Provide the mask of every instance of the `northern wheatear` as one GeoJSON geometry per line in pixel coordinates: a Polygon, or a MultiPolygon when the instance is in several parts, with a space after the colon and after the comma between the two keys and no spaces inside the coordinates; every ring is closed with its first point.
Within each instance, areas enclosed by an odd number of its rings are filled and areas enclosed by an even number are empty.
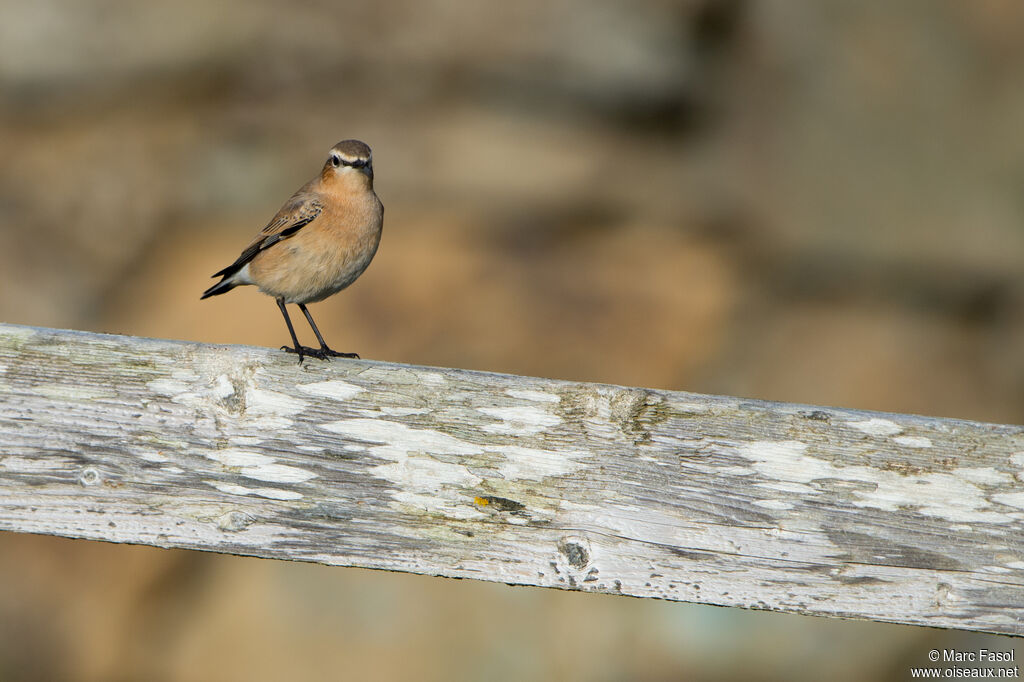
{"type": "Polygon", "coordinates": [[[333,147],[320,174],[295,193],[233,263],[212,276],[223,278],[203,293],[201,299],[224,293],[240,285],[256,285],[260,291],[275,298],[287,325],[294,347],[282,346],[282,350],[298,353],[300,365],[305,355],[325,359],[332,357],[359,357],[354,353],[341,353],[328,348],[306,307],[307,303],[320,301],[352,284],[366,269],[377,251],[382,231],[383,206],[374,191],[371,149],[359,140],[344,140],[333,147]],[[296,303],[307,319],[320,344],[320,350],[300,345],[286,309],[286,303],[296,303]]]}

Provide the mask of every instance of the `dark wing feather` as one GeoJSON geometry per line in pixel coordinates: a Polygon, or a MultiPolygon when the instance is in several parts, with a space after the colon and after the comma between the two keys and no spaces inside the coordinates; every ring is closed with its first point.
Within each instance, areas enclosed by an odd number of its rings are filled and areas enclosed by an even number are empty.
{"type": "Polygon", "coordinates": [[[263,250],[294,234],[300,229],[318,217],[323,212],[323,203],[314,195],[301,191],[292,196],[270,222],[263,228],[258,236],[247,246],[233,263],[212,276],[228,276],[236,272],[263,250]]]}

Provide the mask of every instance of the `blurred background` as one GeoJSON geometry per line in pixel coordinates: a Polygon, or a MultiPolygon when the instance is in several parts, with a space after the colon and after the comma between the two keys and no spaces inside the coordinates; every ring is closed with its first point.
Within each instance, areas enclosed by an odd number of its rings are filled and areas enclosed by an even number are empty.
{"type": "MultiPolygon", "coordinates": [[[[280,346],[288,336],[274,302],[248,287],[201,303],[198,296],[294,191],[319,170],[332,143],[352,136],[373,146],[378,192],[386,207],[384,239],[373,265],[351,289],[311,308],[331,346],[374,359],[1013,423],[1024,411],[1024,4],[1012,1],[530,0],[502,3],[402,0],[385,3],[257,0],[139,3],[128,0],[0,0],[0,321],[210,342],[280,346]]],[[[898,680],[937,647],[1008,649],[1015,640],[918,628],[801,617],[3,533],[0,537],[0,680],[279,680],[283,679],[550,680],[898,680]]]]}

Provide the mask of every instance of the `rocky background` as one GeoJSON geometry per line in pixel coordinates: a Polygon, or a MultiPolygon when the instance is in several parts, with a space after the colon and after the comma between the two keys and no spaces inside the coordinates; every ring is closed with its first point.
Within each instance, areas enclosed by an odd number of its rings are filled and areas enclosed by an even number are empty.
{"type": "MultiPolygon", "coordinates": [[[[401,0],[386,3],[247,1],[0,0],[0,321],[214,342],[278,346],[288,338],[274,302],[248,288],[200,303],[199,294],[295,189],[317,171],[332,143],[353,136],[371,143],[386,218],[383,244],[373,265],[351,289],[311,308],[331,345],[376,359],[1015,423],[1024,415],[1024,9],[1019,2],[700,0],[519,0],[513,3],[401,0]]],[[[558,679],[563,680],[898,680],[937,646],[1009,648],[1014,640],[896,626],[809,618],[6,534],[0,536],[0,680],[558,679]]]]}

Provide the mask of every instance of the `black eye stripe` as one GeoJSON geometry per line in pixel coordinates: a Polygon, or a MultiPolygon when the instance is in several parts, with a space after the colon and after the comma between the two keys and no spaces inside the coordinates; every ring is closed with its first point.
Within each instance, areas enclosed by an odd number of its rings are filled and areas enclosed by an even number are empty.
{"type": "Polygon", "coordinates": [[[331,164],[336,167],[342,165],[357,168],[362,168],[370,165],[369,160],[363,159],[359,159],[349,160],[339,156],[331,155],[330,160],[331,164]]]}

